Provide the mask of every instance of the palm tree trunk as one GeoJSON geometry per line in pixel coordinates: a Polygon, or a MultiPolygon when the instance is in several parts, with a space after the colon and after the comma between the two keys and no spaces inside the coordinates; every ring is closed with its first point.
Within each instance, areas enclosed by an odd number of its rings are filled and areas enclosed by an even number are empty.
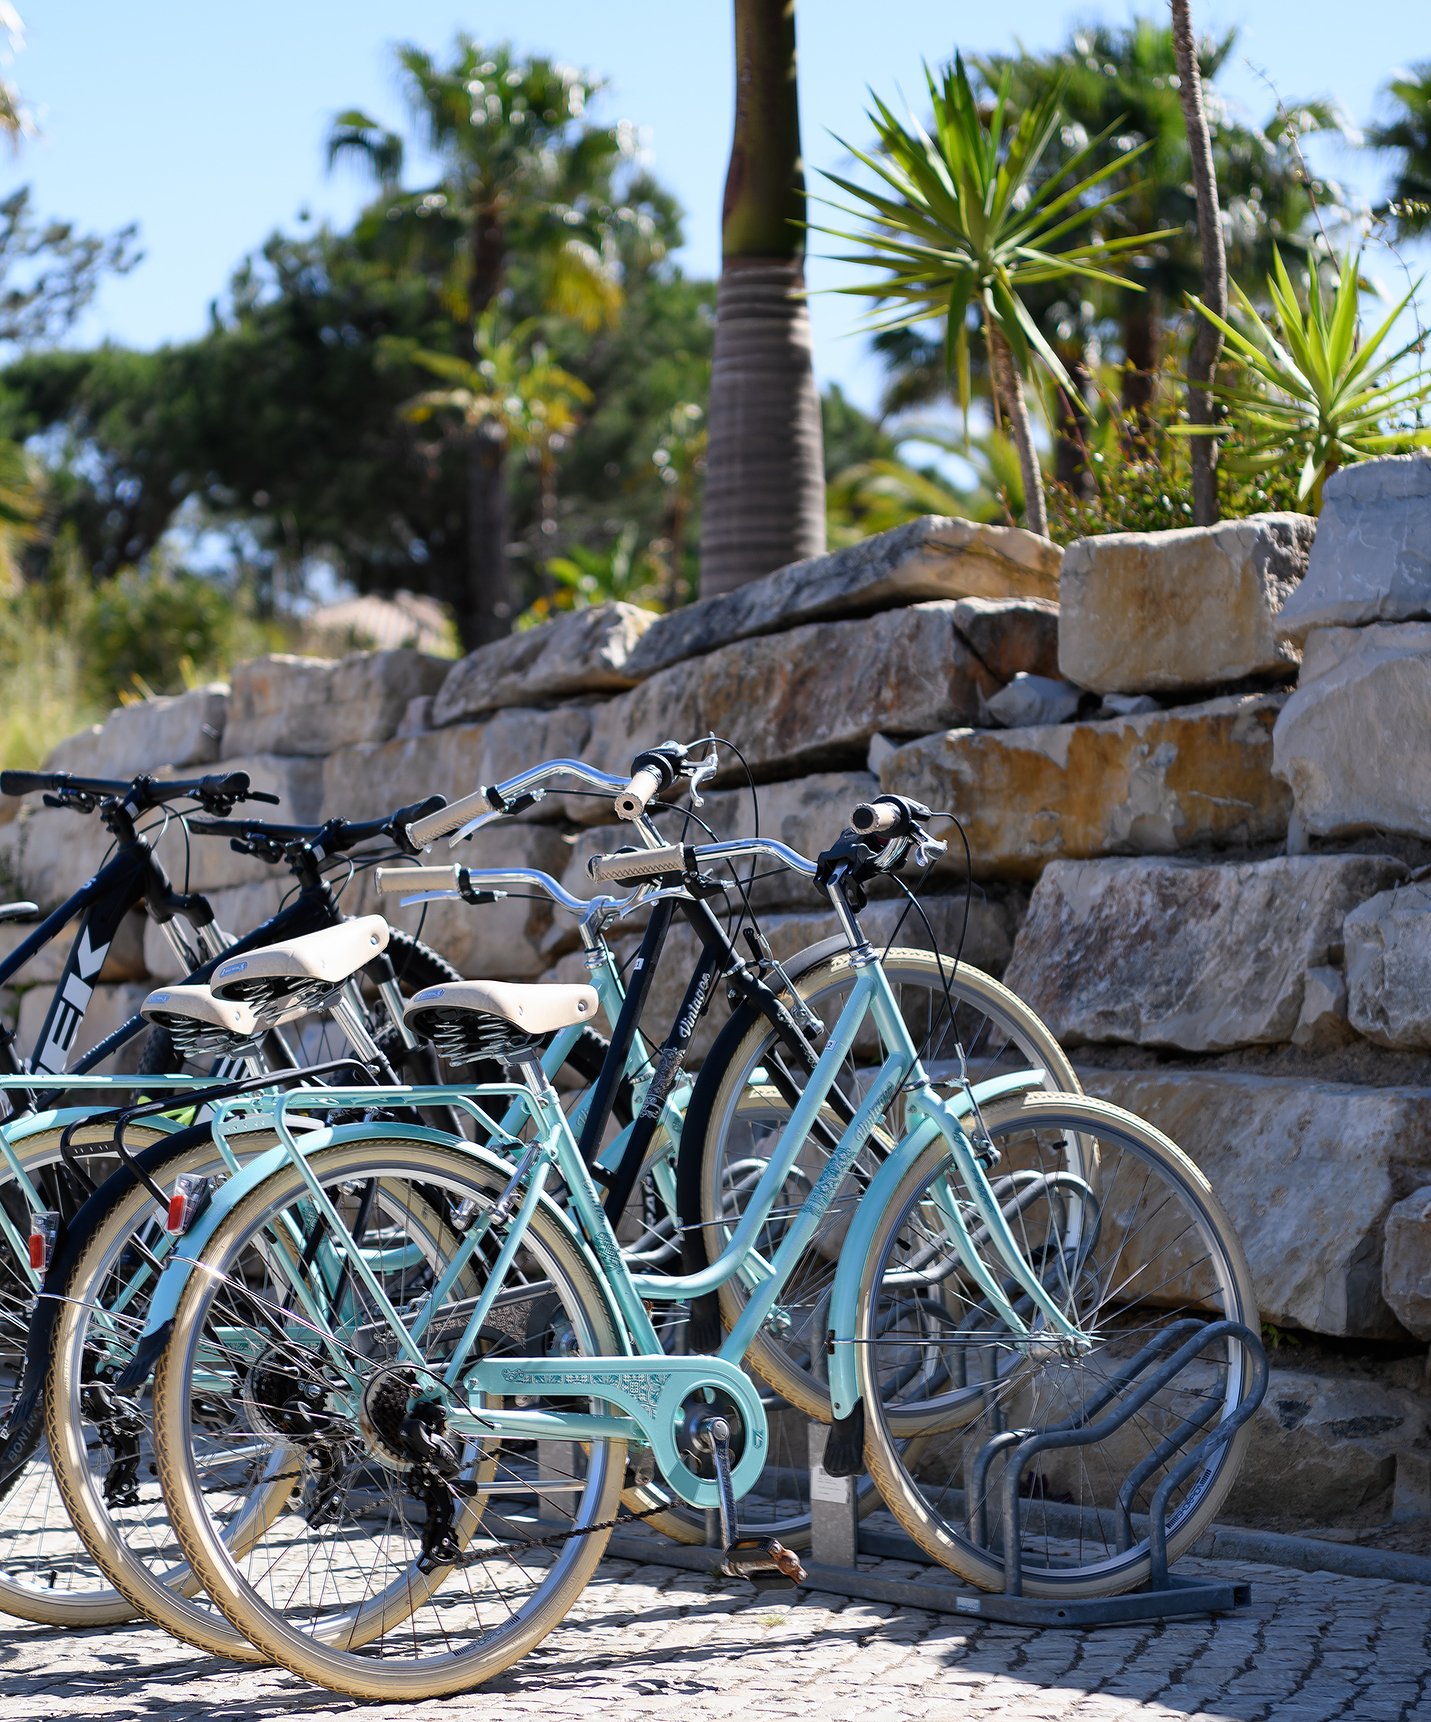
{"type": "MultiPolygon", "coordinates": [[[[1202,301],[1219,316],[1227,316],[1226,261],[1210,136],[1203,103],[1196,47],[1193,37],[1188,0],[1171,0],[1172,27],[1179,74],[1179,92],[1190,150],[1203,272],[1202,301]]],[[[1220,330],[1205,318],[1198,317],[1188,363],[1189,415],[1192,425],[1211,425],[1216,417],[1211,388],[1223,340],[1220,330]]],[[[1220,519],[1216,472],[1217,446],[1212,436],[1191,437],[1194,524],[1209,527],[1220,519]]]]}
{"type": "Polygon", "coordinates": [[[794,0],[734,0],[737,98],[734,136],[723,209],[723,268],[718,290],[701,545],[701,593],[703,597],[731,589],[825,549],[823,451],[820,406],[813,375],[809,316],[802,297],[805,201],[797,106],[794,0]]]}
{"type": "Polygon", "coordinates": [[[505,468],[505,443],[486,423],[474,427],[468,438],[468,478],[469,482],[467,579],[460,603],[454,605],[461,645],[466,652],[510,634],[513,611],[512,593],[507,554],[509,515],[505,468]]]}
{"type": "Polygon", "coordinates": [[[1019,373],[1007,341],[998,328],[991,323],[987,327],[991,366],[1000,401],[1008,420],[1009,432],[1019,455],[1025,498],[1025,525],[1029,530],[1046,537],[1048,526],[1041,470],[1033,440],[1031,423],[1019,373]]]}

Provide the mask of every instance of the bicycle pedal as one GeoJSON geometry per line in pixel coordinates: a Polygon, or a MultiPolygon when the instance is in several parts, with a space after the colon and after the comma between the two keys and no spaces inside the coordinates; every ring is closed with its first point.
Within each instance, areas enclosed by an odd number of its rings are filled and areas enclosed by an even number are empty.
{"type": "Polygon", "coordinates": [[[806,1578],[805,1570],[797,1555],[773,1538],[743,1538],[727,1547],[719,1572],[724,1576],[745,1578],[760,1592],[793,1590],[806,1578]]]}

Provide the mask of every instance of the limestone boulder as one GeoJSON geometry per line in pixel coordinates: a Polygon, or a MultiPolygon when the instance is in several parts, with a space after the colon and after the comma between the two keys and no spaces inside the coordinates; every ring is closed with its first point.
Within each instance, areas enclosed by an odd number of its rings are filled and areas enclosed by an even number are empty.
{"type": "Polygon", "coordinates": [[[1403,1455],[1426,1436],[1426,1401],[1415,1393],[1360,1376],[1328,1376],[1286,1367],[1272,1370],[1266,1398],[1254,1417],[1252,1439],[1242,1468],[1220,1516],[1225,1521],[1260,1520],[1270,1513],[1294,1515],[1324,1524],[1376,1504],[1399,1479],[1403,1455]]]}
{"type": "MultiPolygon", "coordinates": [[[[725,646],[693,662],[664,670],[595,709],[587,760],[614,774],[626,771],[635,753],[670,738],[690,742],[711,731],[735,743],[759,777],[794,777],[810,772],[863,765],[874,734],[913,735],[954,723],[978,722],[981,701],[1000,685],[954,631],[952,603],[929,603],[884,612],[862,620],[812,624],[786,633],[725,646]]],[[[573,817],[606,822],[609,806],[597,802],[569,808],[573,817]]],[[[732,763],[722,781],[742,781],[743,773],[732,763]]]]}
{"type": "Polygon", "coordinates": [[[433,703],[431,722],[439,726],[486,714],[508,706],[524,706],[585,693],[614,691],[632,686],[637,678],[626,673],[626,663],[637,643],[656,620],[655,614],[632,604],[612,602],[566,612],[538,626],[483,646],[452,666],[433,703]]]}
{"type": "Polygon", "coordinates": [[[1431,1342],[1431,1186],[1424,1186],[1392,1207],[1386,1221],[1382,1277],[1383,1296],[1403,1326],[1418,1340],[1431,1342]]]}
{"type": "Polygon", "coordinates": [[[1081,690],[1058,677],[1047,677],[1020,672],[1010,683],[986,702],[987,715],[999,726],[1007,728],[1030,727],[1058,724],[1071,720],[1076,714],[1083,695],[1081,690]]]}
{"type": "Polygon", "coordinates": [[[1302,1018],[1308,970],[1327,965],[1348,911],[1406,873],[1401,863],[1387,856],[1302,856],[1217,864],[1145,859],[1054,862],[1036,885],[1005,979],[1065,1043],[1118,1042],[1204,1053],[1289,1041],[1302,1018]]]}
{"type": "Polygon", "coordinates": [[[61,741],[47,758],[44,769],[100,777],[127,778],[162,766],[185,767],[207,766],[218,760],[227,717],[229,684],[215,682],[177,695],[150,699],[112,711],[102,726],[97,725],[61,741]]]}
{"type": "Polygon", "coordinates": [[[1054,601],[1035,597],[1000,599],[970,597],[957,601],[953,614],[955,629],[997,679],[1008,682],[1020,673],[1051,677],[1058,675],[1059,605],[1054,601]]]}
{"type": "MultiPolygon", "coordinates": [[[[1287,695],[1270,693],[1233,696],[1178,708],[1093,721],[1003,730],[956,729],[927,736],[882,755],[881,788],[957,814],[968,835],[976,877],[1033,878],[1052,860],[1124,854],[1166,854],[1190,847],[1234,847],[1279,840],[1286,832],[1292,796],[1272,774],[1272,726],[1287,695]]],[[[962,847],[953,843],[944,869],[962,868],[962,847]]]]}
{"type": "Polygon", "coordinates": [[[335,660],[275,655],[244,662],[235,668],[221,755],[226,760],[252,753],[273,753],[318,756],[359,742],[387,740],[394,735],[411,699],[438,692],[451,668],[450,661],[405,649],[357,653],[335,660]]]}
{"type": "Polygon", "coordinates": [[[1218,1070],[1108,1070],[1079,1067],[1085,1090],[1136,1113],[1164,1132],[1198,1164],[1234,1223],[1248,1259],[1263,1320],[1338,1337],[1399,1338],[1403,1330],[1381,1290],[1385,1219],[1409,1180],[1431,1182],[1431,1143],[1431,1088],[1366,1087],[1218,1070]]]}
{"type": "MultiPolygon", "coordinates": [[[[590,711],[583,707],[562,707],[549,711],[514,709],[497,714],[486,723],[459,724],[378,743],[364,743],[336,750],[322,762],[321,817],[343,816],[356,821],[373,820],[438,793],[453,802],[551,758],[582,758],[590,729],[590,711]]],[[[555,792],[519,817],[521,823],[548,822],[562,818],[563,795],[555,792]]],[[[447,848],[445,839],[439,838],[433,848],[434,859],[466,859],[447,848]]]]}
{"type": "Polygon", "coordinates": [[[1313,1053],[1329,1052],[1354,1040],[1357,1034],[1348,1021],[1348,986],[1342,969],[1332,964],[1311,966],[1306,971],[1302,1007],[1291,1037],[1293,1044],[1313,1053]]]}
{"type": "Polygon", "coordinates": [[[988,525],[944,517],[928,516],[822,556],[795,563],[732,591],[681,608],[653,623],[625,661],[627,673],[641,678],[736,642],[791,629],[811,621],[851,617],[927,600],[968,598],[1056,600],[1060,552],[1052,542],[1017,528],[988,525]]]}
{"type": "Polygon", "coordinates": [[[1359,905],[1347,915],[1344,926],[1349,1019],[1358,1032],[1379,1045],[1416,1050],[1431,1049],[1431,882],[1402,883],[1359,905]]]}
{"type": "Polygon", "coordinates": [[[1078,685],[1103,694],[1194,691],[1254,676],[1283,681],[1296,675],[1298,653],[1278,632],[1278,617],[1306,570],[1317,521],[1308,516],[1283,512],[1221,522],[1217,526],[1150,533],[1117,533],[1075,541],[1064,553],[1060,578],[1059,662],[1062,675],[1078,685]]]}
{"type": "Polygon", "coordinates": [[[1292,789],[1299,828],[1308,834],[1339,837],[1373,830],[1431,836],[1431,751],[1422,744],[1431,727],[1431,622],[1317,629],[1307,636],[1300,682],[1276,722],[1273,769],[1292,789]]]}
{"type": "Polygon", "coordinates": [[[1279,628],[1289,640],[1301,641],[1311,629],[1431,618],[1431,455],[1422,452],[1376,458],[1341,468],[1325,481],[1316,538],[1305,580],[1280,614],[1279,628]]]}

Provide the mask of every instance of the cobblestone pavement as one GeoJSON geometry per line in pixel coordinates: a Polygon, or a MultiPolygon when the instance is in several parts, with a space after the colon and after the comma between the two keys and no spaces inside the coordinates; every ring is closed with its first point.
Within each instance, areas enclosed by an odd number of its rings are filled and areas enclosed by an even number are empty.
{"type": "MultiPolygon", "coordinates": [[[[1142,1627],[1032,1631],[801,1591],[793,1601],[754,1599],[746,1588],[671,1568],[607,1561],[563,1627],[505,1676],[461,1697],[418,1706],[421,1713],[499,1721],[577,1713],[587,1722],[810,1716],[829,1722],[917,1719],[921,1722],[1039,1722],[1188,1717],[1311,1722],[1342,1716],[1358,1722],[1402,1722],[1431,1717],[1431,1588],[1256,1566],[1187,1560],[1178,1571],[1234,1574],[1253,1583],[1253,1608],[1240,1614],[1142,1627]]],[[[211,1722],[244,1722],[361,1710],[366,1722],[406,1713],[412,1706],[359,1706],[272,1669],[253,1670],[190,1655],[153,1628],[59,1631],[16,1623],[0,1632],[0,1715],[7,1719],[205,1717],[211,1722]]],[[[929,1579],[924,1568],[861,1561],[887,1577],[929,1579]]]]}

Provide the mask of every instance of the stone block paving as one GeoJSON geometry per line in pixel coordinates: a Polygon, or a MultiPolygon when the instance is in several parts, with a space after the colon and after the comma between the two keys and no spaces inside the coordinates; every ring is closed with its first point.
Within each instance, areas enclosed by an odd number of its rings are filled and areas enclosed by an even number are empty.
{"type": "MultiPolygon", "coordinates": [[[[1179,1572],[1230,1574],[1253,1582],[1253,1608],[1237,1614],[1133,1627],[1034,1631],[824,1594],[797,1592],[792,1600],[755,1597],[746,1587],[671,1568],[606,1561],[563,1626],[507,1674],[466,1695],[420,1705],[358,1705],[273,1669],[252,1669],[194,1656],[146,1626],[65,1632],[18,1623],[0,1629],[0,1715],[7,1719],[203,1717],[209,1722],[254,1722],[360,1711],[374,1722],[410,1712],[501,1722],[579,1714],[583,1722],[696,1722],[814,1716],[825,1722],[1112,1722],[1124,1718],[1192,1718],[1196,1722],[1328,1722],[1406,1722],[1431,1717],[1431,1588],[1253,1565],[1184,1561],[1179,1572]]],[[[932,1578],[924,1569],[862,1559],[861,1566],[893,1578],[932,1578]]]]}

